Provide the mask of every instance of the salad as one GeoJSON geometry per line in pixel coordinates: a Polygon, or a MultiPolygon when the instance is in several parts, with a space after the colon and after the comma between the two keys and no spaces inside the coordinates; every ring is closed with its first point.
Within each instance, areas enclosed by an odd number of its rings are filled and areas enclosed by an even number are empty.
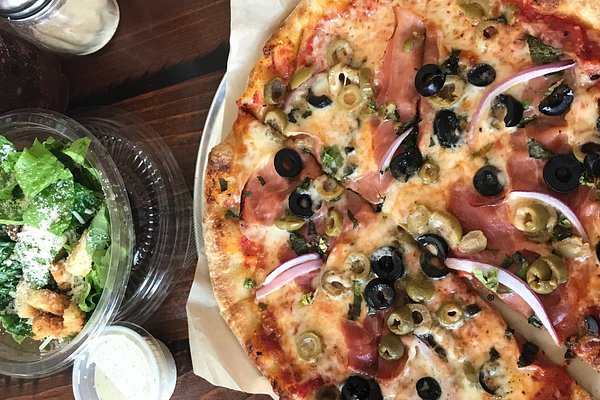
{"type": "Polygon", "coordinates": [[[50,138],[40,142],[37,138],[31,146],[20,151],[4,136],[0,136],[0,324],[4,331],[10,333],[18,344],[27,338],[35,340],[70,339],[81,331],[86,321],[95,308],[106,282],[110,253],[110,223],[100,182],[100,173],[85,160],[91,140],[85,137],[70,143],[50,138]]]}

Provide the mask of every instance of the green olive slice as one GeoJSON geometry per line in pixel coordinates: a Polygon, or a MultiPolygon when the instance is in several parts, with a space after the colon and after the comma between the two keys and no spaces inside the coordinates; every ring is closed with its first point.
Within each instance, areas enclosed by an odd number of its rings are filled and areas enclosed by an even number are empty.
{"type": "Polygon", "coordinates": [[[332,299],[336,299],[349,294],[352,292],[352,281],[349,274],[346,272],[341,272],[331,269],[329,269],[322,274],[321,281],[321,286],[326,295],[332,299]]]}
{"type": "Polygon", "coordinates": [[[458,250],[463,253],[468,254],[475,254],[480,252],[486,249],[487,245],[487,238],[483,232],[479,230],[469,231],[466,235],[464,235],[458,244],[458,250]]]}
{"type": "Polygon", "coordinates": [[[320,387],[316,394],[315,400],[340,400],[341,398],[341,394],[339,390],[336,386],[332,385],[326,385],[320,387]]]}
{"type": "Polygon", "coordinates": [[[312,75],[314,71],[315,70],[311,67],[303,67],[296,72],[292,79],[290,86],[291,90],[293,90],[297,88],[309,79],[312,75]]]}
{"type": "Polygon", "coordinates": [[[368,257],[364,253],[358,252],[353,252],[348,255],[345,261],[345,266],[350,272],[353,280],[359,280],[367,278],[370,274],[371,270],[370,261],[368,257]]]}
{"type": "Polygon", "coordinates": [[[574,237],[567,238],[552,244],[553,249],[561,256],[566,259],[575,259],[581,257],[588,256],[590,253],[590,249],[589,244],[583,242],[582,238],[573,236],[574,237]]]}
{"type": "Polygon", "coordinates": [[[345,110],[352,111],[357,110],[363,103],[364,98],[363,96],[363,92],[360,87],[354,84],[350,84],[343,87],[339,92],[337,99],[338,103],[341,108],[345,110]]]}
{"type": "Polygon", "coordinates": [[[418,176],[420,177],[424,184],[429,185],[438,182],[440,174],[440,170],[439,166],[430,161],[425,161],[421,166],[418,172],[418,176]]]}
{"type": "Polygon", "coordinates": [[[442,326],[449,327],[453,327],[463,320],[464,314],[461,305],[455,302],[448,302],[443,304],[442,304],[436,313],[438,320],[442,326]]]}
{"type": "Polygon", "coordinates": [[[265,124],[269,126],[282,134],[287,125],[288,121],[286,114],[282,111],[278,109],[273,109],[266,113],[264,120],[265,124]]]}
{"type": "Polygon", "coordinates": [[[437,210],[430,215],[428,223],[429,228],[443,237],[451,248],[455,248],[462,238],[463,234],[462,228],[458,220],[450,213],[444,210],[437,210]]]}
{"type": "Polygon", "coordinates": [[[387,323],[389,330],[393,333],[397,335],[405,335],[411,333],[414,329],[415,325],[410,308],[407,306],[401,306],[394,309],[387,319],[387,323]]]}
{"type": "Polygon", "coordinates": [[[314,185],[317,191],[321,198],[331,201],[339,199],[343,194],[345,190],[343,186],[339,184],[337,180],[326,175],[323,175],[314,180],[314,185]]]}
{"type": "Polygon", "coordinates": [[[466,84],[464,80],[460,77],[455,75],[448,75],[444,84],[440,91],[436,93],[436,95],[429,98],[430,102],[437,106],[441,108],[447,108],[457,103],[463,96],[466,84]]]}
{"type": "Polygon", "coordinates": [[[557,288],[559,284],[566,282],[568,277],[568,273],[566,265],[561,258],[553,254],[549,254],[539,258],[531,264],[526,273],[526,280],[534,292],[541,294],[548,294],[552,292],[557,288]]]}
{"type": "Polygon", "coordinates": [[[425,302],[429,300],[434,296],[435,292],[435,288],[434,284],[431,280],[424,277],[416,278],[410,278],[406,281],[405,286],[406,291],[409,298],[416,302],[425,302]]]}
{"type": "Polygon", "coordinates": [[[323,349],[323,345],[321,337],[313,331],[306,331],[296,337],[296,348],[298,356],[302,359],[306,361],[313,361],[322,353],[323,349]]]}
{"type": "Polygon", "coordinates": [[[392,361],[396,361],[401,359],[404,354],[404,346],[401,340],[397,335],[389,334],[382,337],[379,344],[379,355],[386,360],[392,361]]]}
{"type": "Polygon", "coordinates": [[[359,85],[362,84],[360,76],[360,71],[347,65],[343,64],[338,64],[330,68],[327,75],[327,80],[329,87],[330,93],[337,94],[345,86],[351,84],[359,85]]]}
{"type": "Polygon", "coordinates": [[[489,0],[462,0],[458,4],[462,11],[470,18],[478,21],[488,17],[491,11],[491,8],[489,0]]]}
{"type": "Polygon", "coordinates": [[[531,201],[526,201],[524,202],[520,202],[512,206],[511,206],[513,217],[513,225],[520,231],[528,233],[538,233],[546,230],[551,222],[551,215],[547,207],[537,202],[531,201]]]}
{"type": "Polygon", "coordinates": [[[281,230],[292,231],[296,231],[302,228],[305,224],[305,220],[294,216],[285,216],[275,221],[275,226],[281,230]]]}
{"type": "Polygon", "coordinates": [[[413,332],[416,335],[423,335],[429,333],[433,325],[433,321],[430,313],[426,306],[422,304],[408,304],[409,309],[414,323],[414,327],[413,332]]]}
{"type": "Polygon", "coordinates": [[[264,90],[264,96],[267,103],[271,105],[276,105],[282,102],[287,90],[287,86],[285,82],[282,78],[277,77],[272,79],[265,85],[264,90]]]}
{"type": "Polygon", "coordinates": [[[341,39],[337,39],[332,41],[328,47],[327,52],[327,59],[329,67],[342,63],[349,64],[352,58],[353,50],[350,44],[347,40],[341,39]]]}
{"type": "Polygon", "coordinates": [[[428,224],[431,214],[428,208],[423,205],[417,205],[408,217],[407,224],[407,230],[414,236],[420,236],[427,233],[429,229],[428,224]]]}
{"type": "Polygon", "coordinates": [[[332,209],[328,211],[328,214],[326,221],[326,225],[325,232],[327,236],[336,237],[342,233],[343,229],[343,222],[344,224],[343,215],[338,210],[332,209]]]}

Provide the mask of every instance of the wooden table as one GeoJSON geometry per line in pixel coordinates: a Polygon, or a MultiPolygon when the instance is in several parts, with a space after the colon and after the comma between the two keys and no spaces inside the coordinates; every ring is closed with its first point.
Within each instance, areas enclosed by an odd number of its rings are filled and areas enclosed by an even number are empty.
{"type": "MultiPolygon", "coordinates": [[[[83,57],[64,58],[63,69],[70,81],[71,88],[70,109],[94,105],[113,105],[133,113],[159,132],[175,155],[191,193],[197,151],[208,109],[226,67],[229,33],[229,0],[179,0],[175,2],[160,0],[118,0],[121,8],[121,21],[118,31],[110,43],[98,53],[83,57]]],[[[189,346],[185,306],[194,274],[193,265],[182,277],[175,288],[153,317],[143,326],[169,347],[177,362],[178,380],[173,399],[266,400],[270,397],[251,395],[215,387],[193,374],[189,346]]],[[[27,399],[72,399],[71,369],[51,377],[34,380],[20,380],[0,377],[0,399],[20,400],[27,399]]]]}

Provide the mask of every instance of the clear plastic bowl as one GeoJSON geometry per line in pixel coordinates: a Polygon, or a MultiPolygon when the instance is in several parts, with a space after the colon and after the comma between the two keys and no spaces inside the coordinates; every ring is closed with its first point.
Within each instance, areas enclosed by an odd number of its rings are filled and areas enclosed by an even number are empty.
{"type": "Polygon", "coordinates": [[[72,141],[85,137],[92,139],[87,159],[102,175],[102,188],[106,199],[111,225],[111,237],[112,243],[109,268],[105,287],[96,309],[79,334],[71,342],[53,343],[40,351],[40,342],[27,339],[20,345],[14,342],[10,334],[0,333],[0,374],[23,378],[35,378],[50,375],[67,368],[84,349],[86,343],[102,334],[107,325],[112,323],[123,299],[130,274],[133,248],[135,239],[131,209],[123,180],[114,162],[100,142],[82,125],[60,114],[41,110],[25,110],[0,115],[0,133],[8,138],[19,148],[31,145],[35,137],[40,139],[51,137],[72,141]]]}

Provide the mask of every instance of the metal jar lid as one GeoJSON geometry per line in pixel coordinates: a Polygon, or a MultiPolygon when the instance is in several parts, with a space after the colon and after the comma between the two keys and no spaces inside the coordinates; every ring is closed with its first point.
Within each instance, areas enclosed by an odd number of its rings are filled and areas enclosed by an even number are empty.
{"type": "Polygon", "coordinates": [[[0,16],[12,20],[19,20],[31,17],[46,7],[52,0],[0,0],[0,16]]]}

